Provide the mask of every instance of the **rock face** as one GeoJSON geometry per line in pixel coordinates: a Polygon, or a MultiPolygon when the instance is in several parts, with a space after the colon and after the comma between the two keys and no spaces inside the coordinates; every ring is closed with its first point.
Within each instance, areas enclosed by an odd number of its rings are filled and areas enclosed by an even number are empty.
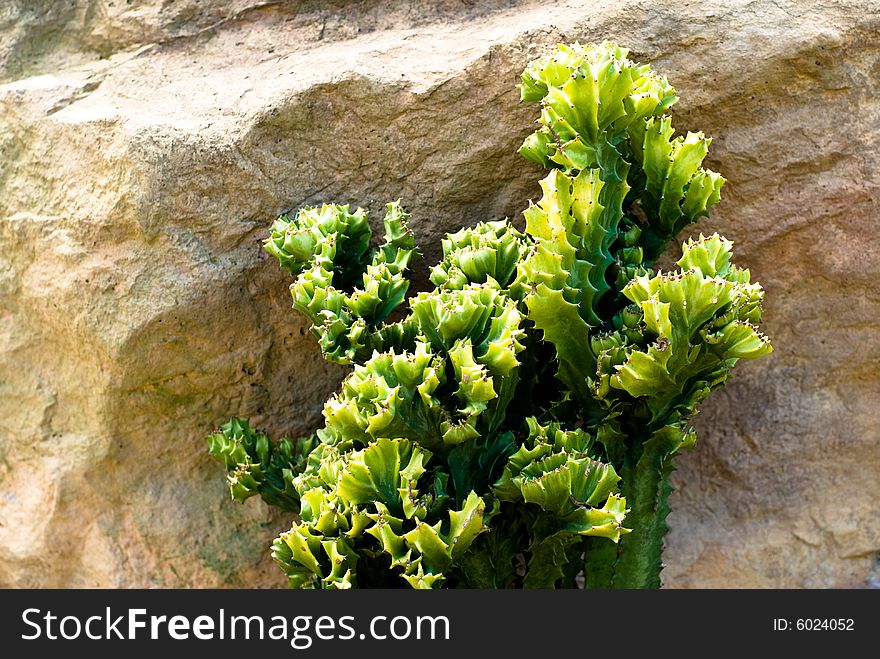
{"type": "Polygon", "coordinates": [[[322,201],[349,202],[379,212],[386,201],[401,197],[426,258],[417,269],[435,261],[442,233],[484,219],[518,215],[538,192],[539,173],[514,153],[534,118],[513,87],[522,66],[560,41],[613,39],[667,75],[682,97],[675,113],[679,129],[701,129],[714,138],[709,165],[729,180],[714,218],[690,231],[718,231],[736,241],[736,258],[767,288],[766,329],[777,351],[769,358],[740,366],[726,389],[713,395],[698,418],[699,446],[679,459],[663,582],[669,587],[844,587],[880,584],[880,320],[880,211],[880,15],[875,2],[527,2],[198,2],[19,2],[0,9],[0,382],[0,586],[84,587],[281,586],[285,580],[268,557],[268,543],[290,520],[273,517],[260,502],[237,506],[226,500],[222,469],[207,457],[203,436],[231,415],[245,416],[274,436],[303,434],[319,423],[321,405],[343,374],[323,361],[302,320],[289,309],[288,279],[259,248],[269,222],[282,210],[322,201]]]}

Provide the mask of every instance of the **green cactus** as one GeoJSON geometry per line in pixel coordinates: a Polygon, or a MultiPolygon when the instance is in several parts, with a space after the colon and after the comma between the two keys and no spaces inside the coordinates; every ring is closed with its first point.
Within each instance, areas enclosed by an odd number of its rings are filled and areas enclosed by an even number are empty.
{"type": "Polygon", "coordinates": [[[297,512],[299,508],[299,498],[292,484],[294,477],[304,469],[308,456],[317,443],[317,438],[313,436],[295,441],[285,438],[273,444],[267,436],[251,429],[247,421],[240,419],[231,419],[218,432],[207,437],[210,454],[223,461],[228,471],[227,478],[232,498],[242,502],[258,493],[267,503],[286,511],[297,512]]]}
{"type": "Polygon", "coordinates": [[[653,263],[682,228],[705,216],[719,199],[724,178],[702,166],[711,141],[698,132],[676,137],[667,111],[678,99],[666,79],[627,59],[627,50],[605,43],[563,46],[526,67],[520,88],[523,101],[540,104],[539,128],[519,148],[525,158],[552,171],[541,181],[542,198],[525,211],[525,233],[505,221],[481,222],[444,238],[442,260],[429,271],[433,289],[406,298],[415,243],[398,201],[387,206],[384,243],[372,249],[368,213],[335,205],[305,208],[275,221],[265,247],[293,277],[293,307],[308,318],[327,360],[352,367],[337,393],[323,406],[324,425],[310,438],[274,443],[236,418],[208,439],[210,452],[225,463],[232,497],[241,501],[258,493],[267,503],[298,513],[298,521],[274,542],[272,553],[294,587],[333,588],[374,587],[658,588],[674,454],[696,442],[689,420],[709,393],[727,380],[736,361],[769,354],[771,346],[758,329],[763,292],[746,271],[731,264],[731,243],[717,235],[685,241],[677,272],[654,272],[653,263]]]}
{"type": "Polygon", "coordinates": [[[339,364],[362,363],[375,348],[389,342],[405,343],[412,338],[405,327],[394,326],[379,330],[387,318],[404,300],[409,284],[404,275],[416,251],[413,236],[406,226],[407,215],[396,201],[388,204],[384,221],[386,240],[380,247],[369,251],[371,232],[366,211],[359,209],[352,214],[347,206],[329,205],[302,208],[292,220],[284,214],[274,222],[264,246],[296,279],[291,286],[295,309],[307,317],[326,359],[339,364]]]}

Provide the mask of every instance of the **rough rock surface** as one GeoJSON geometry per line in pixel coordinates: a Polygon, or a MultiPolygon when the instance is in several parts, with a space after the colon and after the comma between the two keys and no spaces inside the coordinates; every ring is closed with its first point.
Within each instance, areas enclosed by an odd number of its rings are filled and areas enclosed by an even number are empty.
{"type": "Polygon", "coordinates": [[[880,583],[880,293],[880,11],[873,1],[558,2],[374,1],[329,3],[183,0],[18,2],[0,10],[0,586],[281,586],[284,580],[268,558],[267,545],[288,520],[272,517],[257,500],[240,507],[226,500],[222,470],[207,457],[203,435],[231,415],[246,416],[275,436],[309,431],[342,372],[325,364],[289,304],[286,276],[258,247],[269,221],[281,210],[319,201],[351,202],[378,212],[386,200],[402,197],[430,265],[441,233],[482,219],[518,215],[538,190],[539,173],[513,153],[533,121],[533,109],[518,105],[514,82],[523,65],[559,41],[613,39],[669,76],[683,98],[676,111],[678,129],[703,129],[714,138],[710,165],[730,180],[713,219],[693,232],[718,230],[736,242],[736,256],[767,288],[766,329],[777,350],[770,358],[738,367],[733,380],[702,407],[698,447],[679,460],[663,582],[670,587],[841,587],[880,583]]]}

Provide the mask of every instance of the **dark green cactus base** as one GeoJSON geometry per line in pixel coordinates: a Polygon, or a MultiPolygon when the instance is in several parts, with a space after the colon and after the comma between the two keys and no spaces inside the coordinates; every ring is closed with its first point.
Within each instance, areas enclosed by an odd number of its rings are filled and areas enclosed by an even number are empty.
{"type": "Polygon", "coordinates": [[[621,472],[621,491],[630,504],[627,520],[633,532],[622,536],[618,544],[598,543],[591,540],[585,556],[585,584],[588,588],[641,589],[659,588],[664,536],[668,530],[666,519],[670,511],[667,498],[672,491],[669,477],[674,468],[668,448],[655,438],[644,444],[644,451],[636,463],[628,455],[621,472]]]}

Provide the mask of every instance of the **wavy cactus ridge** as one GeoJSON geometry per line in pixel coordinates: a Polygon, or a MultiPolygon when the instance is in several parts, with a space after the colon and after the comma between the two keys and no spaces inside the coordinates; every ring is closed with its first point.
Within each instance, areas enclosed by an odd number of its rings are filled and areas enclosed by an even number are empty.
{"type": "Polygon", "coordinates": [[[275,442],[236,418],[208,438],[209,452],[225,464],[231,496],[239,502],[259,494],[267,503],[298,513],[298,520],[275,540],[271,553],[295,588],[557,588],[658,588],[674,457],[697,441],[689,421],[708,394],[725,383],[738,360],[759,358],[773,350],[759,329],[764,290],[732,262],[732,243],[716,234],[686,240],[675,272],[654,271],[653,263],[682,228],[707,215],[719,200],[724,178],[703,166],[712,141],[698,131],[676,136],[668,111],[679,97],[665,78],[630,60],[626,49],[607,43],[565,45],[527,65],[520,82],[521,100],[539,105],[538,126],[518,152],[549,171],[540,182],[542,196],[526,209],[524,232],[505,220],[484,221],[445,236],[441,261],[428,271],[433,288],[409,296],[408,270],[417,250],[399,201],[387,205],[384,242],[374,247],[367,212],[344,205],[310,206],[275,220],[264,246],[292,276],[293,307],[310,321],[325,358],[351,369],[323,410],[324,423],[311,438],[275,442]]]}
{"type": "Polygon", "coordinates": [[[628,50],[607,42],[597,45],[560,45],[555,52],[530,64],[521,76],[521,100],[541,104],[540,129],[527,138],[520,151],[523,156],[547,168],[554,166],[580,170],[600,166],[608,145],[614,146],[629,133],[640,134],[643,118],[661,115],[678,100],[674,90],[665,78],[655,75],[648,66],[640,66],[627,59],[628,50]]]}
{"type": "Polygon", "coordinates": [[[449,234],[442,240],[443,260],[431,269],[430,280],[436,287],[460,289],[470,284],[491,283],[499,288],[506,288],[516,273],[518,263],[530,244],[527,236],[505,221],[479,222],[476,226],[449,234]]]}
{"type": "Polygon", "coordinates": [[[319,484],[302,493],[301,521],[277,539],[272,554],[283,566],[293,586],[318,585],[329,588],[347,588],[358,585],[357,575],[352,571],[358,560],[375,552],[358,546],[373,538],[389,558],[391,568],[401,568],[398,575],[415,587],[439,586],[444,579],[443,573],[467,550],[477,536],[487,531],[486,521],[494,513],[486,510],[486,501],[472,492],[466,497],[460,509],[449,506],[443,478],[437,475],[430,478],[425,466],[433,455],[406,439],[386,439],[382,438],[358,451],[339,456],[339,468],[325,473],[319,484]]]}

